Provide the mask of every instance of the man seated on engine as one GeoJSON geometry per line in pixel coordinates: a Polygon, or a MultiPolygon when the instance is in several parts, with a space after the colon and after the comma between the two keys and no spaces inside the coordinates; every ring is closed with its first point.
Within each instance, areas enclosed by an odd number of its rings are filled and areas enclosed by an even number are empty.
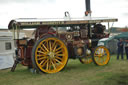
{"type": "Polygon", "coordinates": [[[106,28],[104,25],[100,24],[96,24],[95,26],[94,24],[94,29],[91,31],[94,33],[92,37],[95,38],[99,38],[97,39],[104,38],[106,36],[104,32],[106,28]]]}

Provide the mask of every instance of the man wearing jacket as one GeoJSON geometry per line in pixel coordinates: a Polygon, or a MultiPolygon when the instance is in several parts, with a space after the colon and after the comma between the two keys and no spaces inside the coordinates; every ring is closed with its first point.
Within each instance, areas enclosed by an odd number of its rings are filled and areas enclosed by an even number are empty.
{"type": "Polygon", "coordinates": [[[120,38],[118,43],[117,44],[118,47],[117,52],[117,60],[119,60],[119,57],[121,53],[121,58],[123,61],[123,50],[124,44],[123,39],[120,38]]]}
{"type": "Polygon", "coordinates": [[[128,40],[125,40],[125,51],[127,59],[128,61],[128,40]]]}

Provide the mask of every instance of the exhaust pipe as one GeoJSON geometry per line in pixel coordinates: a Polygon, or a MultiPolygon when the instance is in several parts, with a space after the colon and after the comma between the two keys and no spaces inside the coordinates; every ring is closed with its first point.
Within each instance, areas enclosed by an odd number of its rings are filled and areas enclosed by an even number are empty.
{"type": "Polygon", "coordinates": [[[86,7],[85,16],[86,16],[90,15],[91,17],[91,9],[90,0],[85,0],[85,6],[86,4],[85,9],[86,7]]]}

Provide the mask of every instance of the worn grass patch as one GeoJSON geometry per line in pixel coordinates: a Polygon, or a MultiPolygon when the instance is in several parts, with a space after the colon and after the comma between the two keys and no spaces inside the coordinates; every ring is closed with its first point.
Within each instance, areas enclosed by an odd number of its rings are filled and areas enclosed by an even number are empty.
{"type": "Polygon", "coordinates": [[[32,73],[27,69],[28,68],[21,65],[18,65],[15,72],[10,72],[10,69],[2,70],[0,70],[0,85],[128,85],[128,61],[126,60],[116,60],[116,56],[112,55],[114,56],[111,56],[111,59],[108,65],[104,66],[97,66],[94,64],[93,63],[89,64],[81,64],[78,59],[76,60],[69,60],[69,61],[66,67],[63,71],[53,74],[42,74],[44,73],[34,74],[32,73]]]}

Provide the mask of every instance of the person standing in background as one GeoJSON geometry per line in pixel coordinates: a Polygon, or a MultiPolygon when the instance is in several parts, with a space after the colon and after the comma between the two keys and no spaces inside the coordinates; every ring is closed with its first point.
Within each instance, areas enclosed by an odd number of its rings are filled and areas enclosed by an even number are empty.
{"type": "Polygon", "coordinates": [[[118,43],[117,44],[118,48],[117,53],[117,60],[119,60],[119,56],[121,53],[121,58],[123,61],[123,50],[124,44],[123,39],[120,38],[118,43]]]}
{"type": "Polygon", "coordinates": [[[128,61],[128,40],[125,40],[125,51],[127,59],[128,61]]]}

